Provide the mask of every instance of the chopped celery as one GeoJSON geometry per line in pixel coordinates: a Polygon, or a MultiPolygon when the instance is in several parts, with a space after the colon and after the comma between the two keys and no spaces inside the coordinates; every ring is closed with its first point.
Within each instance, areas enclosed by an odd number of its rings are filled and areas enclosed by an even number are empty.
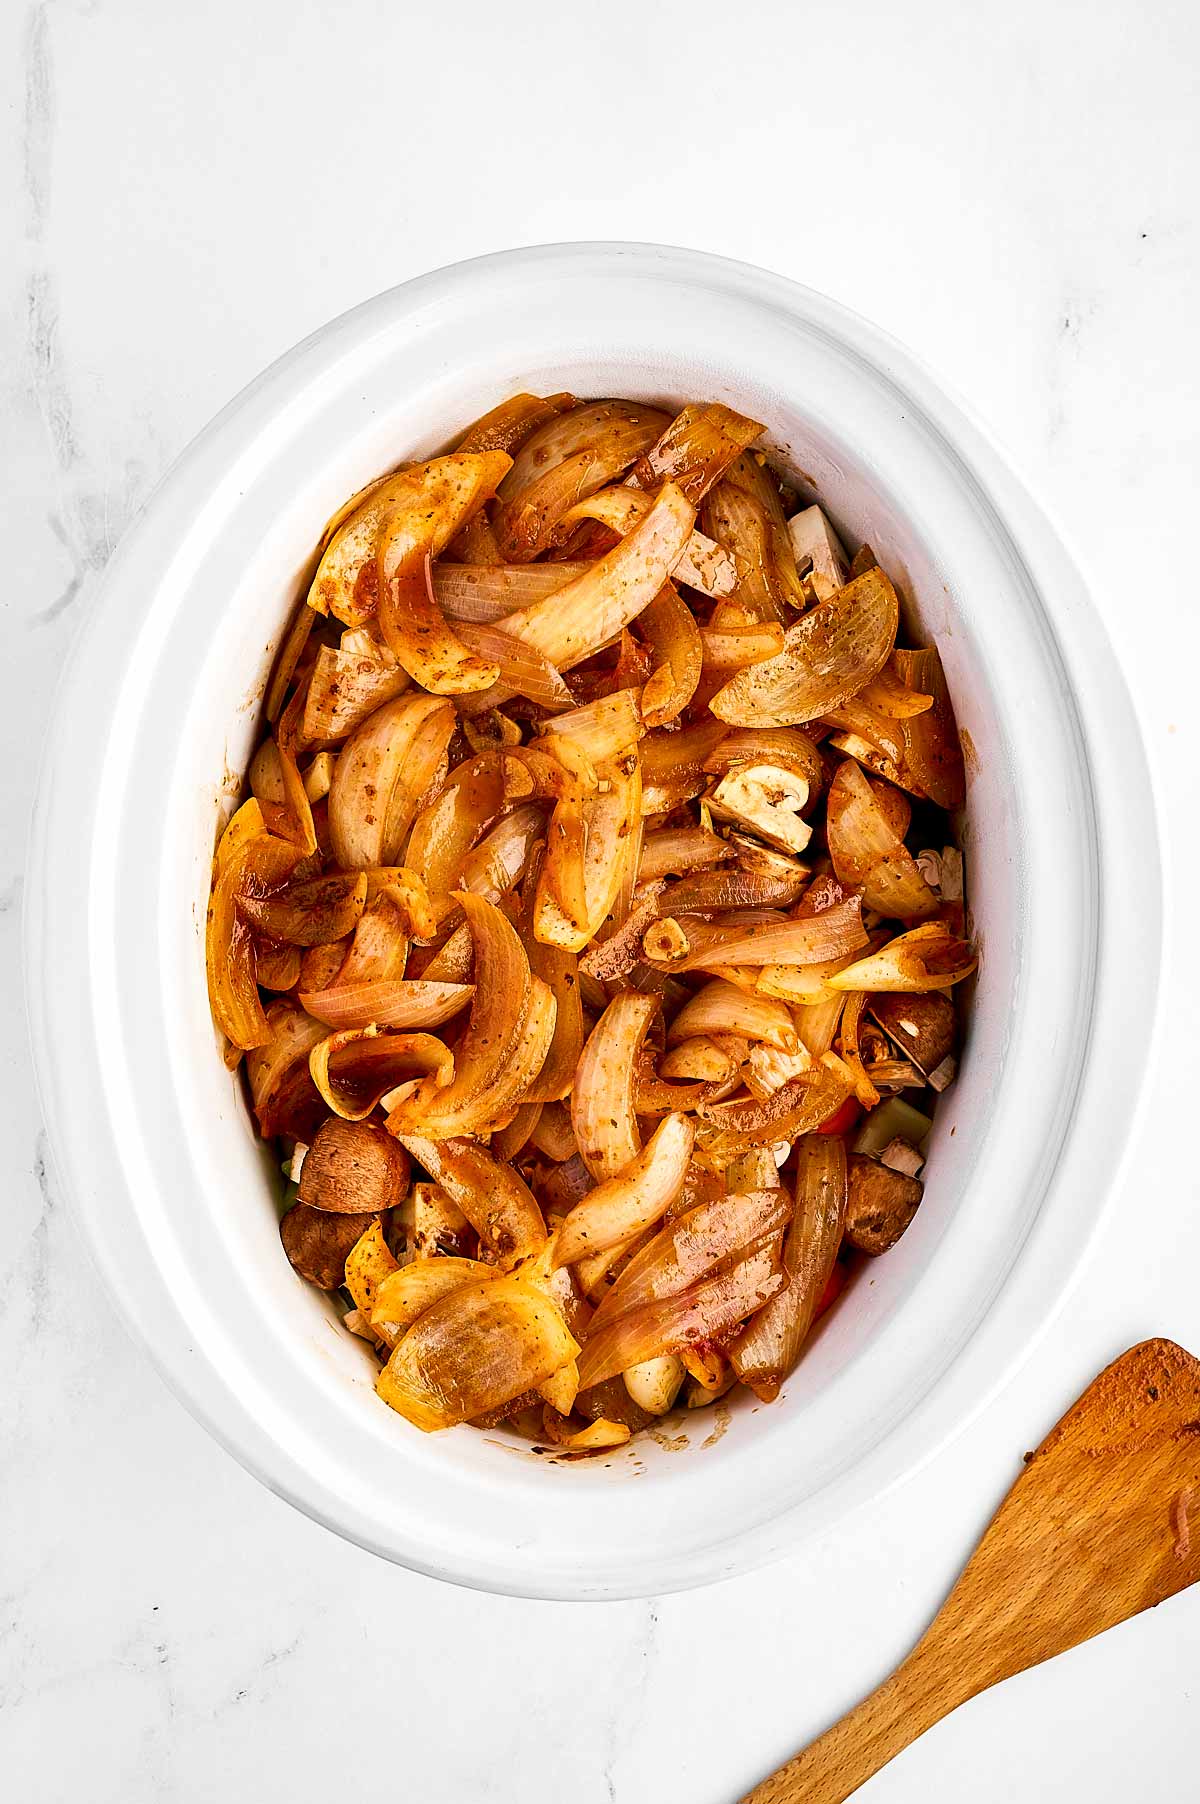
{"type": "Polygon", "coordinates": [[[853,1152],[877,1156],[897,1136],[919,1148],[932,1127],[932,1120],[899,1097],[891,1097],[867,1114],[853,1144],[853,1152]]]}

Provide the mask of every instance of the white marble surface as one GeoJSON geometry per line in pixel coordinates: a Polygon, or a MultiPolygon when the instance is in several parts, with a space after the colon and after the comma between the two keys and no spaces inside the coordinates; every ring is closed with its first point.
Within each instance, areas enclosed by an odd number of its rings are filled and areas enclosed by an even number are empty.
{"type": "MultiPolygon", "coordinates": [[[[1040,1354],[974,1428],[878,1513],[771,1570],[709,1592],[598,1608],[482,1598],[412,1577],[337,1541],[266,1494],[193,1425],[135,1353],[94,1282],[48,1168],[22,1033],[18,944],[25,822],[40,730],[63,652],[115,541],[172,456],[262,365],[333,313],[413,273],[481,250],[562,237],[631,237],[691,243],[761,262],[823,287],[907,340],[995,429],[1077,547],[1144,713],[1181,901],[1197,893],[1197,611],[1192,549],[1200,460],[1197,352],[1200,14],[1189,0],[1009,0],[1005,6],[671,3],[643,8],[412,6],[379,0],[209,0],[200,8],[146,0],[10,0],[0,16],[1,539],[6,706],[0,713],[0,1183],[0,1762],[4,1793],[33,1804],[198,1804],[218,1797],[496,1799],[723,1804],[871,1686],[926,1622],[1020,1459],[1093,1371],[1129,1341],[1159,1331],[1200,1348],[1200,1198],[1192,1140],[1200,979],[1184,921],[1174,950],[1159,1064],[1116,1216],[1040,1354]]],[[[1154,1799],[1194,1797],[1200,1741],[1200,1595],[1193,1593],[961,1710],[866,1788],[870,1800],[1154,1799]]]]}

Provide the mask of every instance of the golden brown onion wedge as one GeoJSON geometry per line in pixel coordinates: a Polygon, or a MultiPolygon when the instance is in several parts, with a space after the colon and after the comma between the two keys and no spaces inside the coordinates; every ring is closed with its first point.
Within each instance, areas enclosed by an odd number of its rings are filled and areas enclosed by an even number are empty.
{"type": "Polygon", "coordinates": [[[884,810],[883,798],[891,793],[872,783],[855,761],[847,759],[839,766],[827,797],[826,836],[834,868],[841,883],[861,887],[867,906],[889,919],[918,919],[936,912],[938,901],[884,810]]]}
{"type": "Polygon", "coordinates": [[[259,1132],[265,1140],[286,1133],[307,1144],[327,1111],[310,1075],[308,1060],[311,1049],[327,1035],[324,1026],[307,1015],[294,1001],[282,998],[269,1004],[266,1013],[268,1040],[247,1055],[247,1075],[259,1132]]]}
{"type": "Polygon", "coordinates": [[[385,1276],[378,1285],[369,1315],[372,1327],[388,1345],[394,1346],[411,1325],[429,1309],[468,1282],[491,1281],[496,1275],[495,1269],[480,1261],[460,1257],[439,1255],[419,1258],[385,1276]]]}
{"type": "MultiPolygon", "coordinates": [[[[711,539],[694,529],[675,569],[676,580],[711,596],[732,594],[737,585],[737,568],[734,559],[711,539]]],[[[558,535],[585,520],[595,520],[624,536],[651,510],[653,495],[625,486],[603,490],[571,508],[559,524],[558,535]]],[[[567,568],[563,563],[539,568],[567,568]]]]}
{"type": "Polygon", "coordinates": [[[633,479],[644,489],[655,489],[667,480],[676,481],[688,498],[696,505],[744,450],[760,436],[765,427],[720,403],[686,405],[634,468],[633,479]]]}
{"type": "Polygon", "coordinates": [[[353,931],[362,913],[366,899],[367,883],[364,872],[352,874],[333,872],[285,888],[267,896],[244,895],[239,898],[239,908],[257,930],[289,945],[306,947],[330,943],[341,939],[353,931]]]}
{"type": "Polygon", "coordinates": [[[484,753],[455,767],[437,798],[421,811],[414,823],[406,854],[410,866],[420,872],[427,887],[438,922],[443,921],[452,909],[451,894],[458,886],[464,858],[497,816],[505,801],[504,767],[499,753],[484,753]]]}
{"type": "Polygon", "coordinates": [[[851,1093],[852,1087],[843,1065],[828,1053],[809,1070],[801,1074],[766,1098],[700,1105],[698,1112],[711,1132],[701,1135],[704,1151],[711,1161],[722,1166],[753,1145],[774,1145],[815,1130],[834,1115],[851,1093]]]}
{"type": "Polygon", "coordinates": [[[738,918],[752,915],[753,910],[734,910],[726,922],[708,923],[689,915],[669,923],[682,932],[682,943],[662,930],[668,926],[667,917],[645,937],[644,950],[649,962],[680,972],[735,966],[800,965],[830,960],[858,950],[867,944],[867,936],[861,924],[861,898],[853,896],[813,915],[800,918],[743,923],[738,918]]]}
{"type": "Polygon", "coordinates": [[[709,707],[716,716],[732,724],[756,727],[786,726],[820,718],[858,692],[882,669],[893,649],[898,623],[898,599],[888,578],[876,566],[815,607],[787,630],[784,649],[779,656],[740,672],[713,697],[709,707]]]}
{"type": "Polygon", "coordinates": [[[905,764],[912,779],[937,805],[950,812],[962,806],[965,799],[965,770],[957,725],[939,654],[934,648],[896,652],[894,662],[898,678],[908,689],[931,695],[934,703],[929,710],[904,718],[905,764]]]}
{"type": "Polygon", "coordinates": [[[783,1002],[742,989],[722,979],[715,979],[707,984],[679,1009],[668,1029],[667,1044],[672,1047],[694,1036],[733,1034],[764,1043],[781,1051],[793,1051],[798,1041],[790,1011],[783,1002]]]}
{"type": "Polygon", "coordinates": [[[453,1017],[468,1004],[475,990],[473,985],[422,980],[381,980],[358,984],[338,983],[318,992],[301,992],[301,1002],[309,1013],[335,1030],[376,1026],[380,1028],[406,1030],[437,1027],[453,1017]]]}
{"type": "Polygon", "coordinates": [[[305,701],[302,720],[302,738],[307,745],[327,744],[347,737],[378,708],[410,687],[410,677],[385,648],[352,651],[322,645],[318,651],[305,701]]]}
{"type": "Polygon", "coordinates": [[[416,1135],[401,1135],[401,1142],[411,1155],[449,1195],[479,1236],[481,1250],[492,1262],[506,1269],[540,1252],[546,1241],[546,1226],[536,1199],[517,1171],[476,1142],[462,1137],[435,1141],[416,1135]]]}
{"type": "Polygon", "coordinates": [[[540,601],[563,588],[587,570],[588,564],[582,561],[564,561],[551,563],[527,565],[488,565],[437,563],[433,570],[434,591],[447,618],[460,623],[485,624],[502,623],[510,614],[540,601]]]}
{"type": "Polygon", "coordinates": [[[245,839],[232,851],[217,859],[220,871],[209,899],[206,924],[206,964],[210,1005],[216,1025],[233,1046],[244,1050],[266,1045],[272,1037],[259,996],[256,978],[253,936],[237,905],[246,885],[246,873],[254,857],[254,839],[245,839]]]}
{"type": "Polygon", "coordinates": [[[571,1102],[572,1121],[580,1152],[587,1169],[598,1181],[618,1176],[642,1150],[634,1104],[637,1055],[658,1006],[657,998],[633,990],[620,993],[609,1005],[588,1038],[579,1062],[571,1102]]]}
{"type": "Polygon", "coordinates": [[[948,989],[971,974],[977,963],[967,943],[956,937],[942,922],[930,922],[897,937],[874,953],[828,978],[826,983],[835,990],[862,990],[868,992],[918,992],[948,989]]]}
{"type": "Polygon", "coordinates": [[[396,863],[419,807],[451,740],[456,723],[452,704],[435,696],[409,691],[378,709],[352,735],[340,756],[329,796],[329,824],[335,860],[341,868],[351,870],[396,863]]]}
{"type": "Polygon", "coordinates": [[[577,952],[584,950],[612,913],[626,879],[635,877],[639,855],[642,795],[640,762],[635,750],[600,765],[601,792],[578,807],[566,802],[557,803],[547,836],[547,855],[536,894],[534,936],[544,943],[577,952]]]}
{"type": "Polygon", "coordinates": [[[368,1320],[380,1285],[386,1277],[400,1269],[399,1263],[388,1247],[381,1223],[376,1219],[355,1244],[345,1261],[345,1284],[355,1302],[356,1307],[368,1320]]]}
{"type": "Polygon", "coordinates": [[[847,1197],[847,1167],[844,1141],[837,1135],[809,1134],[798,1139],[796,1150],[797,1165],[792,1216],[783,1240],[784,1286],[754,1315],[728,1351],[737,1375],[765,1402],[773,1401],[798,1361],[835,1262],[842,1237],[847,1197]]]}
{"type": "Polygon", "coordinates": [[[338,1031],[322,1039],[309,1053],[309,1069],[314,1083],[329,1108],[346,1121],[360,1121],[369,1116],[385,1096],[407,1081],[419,1077],[433,1089],[448,1087],[454,1068],[453,1056],[443,1042],[428,1033],[381,1033],[373,1026],[338,1031]]]}
{"type": "Polygon", "coordinates": [[[581,1258],[604,1251],[628,1241],[661,1218],[681,1194],[694,1143],[694,1128],[686,1116],[673,1112],[664,1117],[641,1153],[616,1177],[602,1183],[573,1208],[557,1232],[554,1256],[555,1265],[568,1265],[581,1258]]]}
{"type": "Polygon", "coordinates": [[[571,410],[576,406],[575,397],[561,391],[547,398],[523,392],[512,396],[476,420],[455,444],[454,450],[462,452],[502,451],[512,457],[534,432],[560,414],[571,410]]]}
{"type": "Polygon", "coordinates": [[[617,547],[588,567],[582,575],[549,598],[508,616],[504,628],[545,655],[560,670],[570,668],[613,639],[651,603],[679,561],[694,523],[694,510],[675,485],[667,483],[648,514],[617,547]]]}
{"type": "Polygon", "coordinates": [[[332,614],[352,628],[364,624],[376,614],[378,600],[376,555],[380,529],[394,502],[410,491],[410,470],[407,466],[369,485],[343,509],[340,521],[329,537],[308,594],[308,606],[320,614],[332,614]]]}
{"type": "MultiPolygon", "coordinates": [[[[460,623],[458,632],[463,644],[496,671],[496,680],[507,695],[523,696],[544,708],[560,711],[573,705],[573,696],[565,681],[550,660],[532,646],[510,634],[499,625],[460,623]]],[[[491,707],[491,689],[485,688],[465,699],[464,707],[470,712],[491,707]]]]}
{"type": "Polygon", "coordinates": [[[668,416],[657,410],[622,401],[602,401],[579,407],[548,422],[526,441],[499,490],[503,505],[494,523],[500,550],[514,562],[528,561],[548,546],[560,519],[576,502],[611,482],[651,445],[668,416]]]}
{"type": "Polygon", "coordinates": [[[558,1308],[543,1291],[515,1275],[465,1283],[423,1313],[401,1338],[375,1386],[381,1398],[419,1428],[430,1432],[495,1410],[541,1384],[580,1352],[558,1308]]]}
{"type": "Polygon", "coordinates": [[[497,451],[476,454],[458,453],[426,463],[407,473],[407,486],[394,486],[389,511],[380,524],[377,553],[378,613],[383,637],[396,659],[423,688],[435,694],[461,694],[483,689],[495,682],[499,669],[472,651],[447,623],[433,587],[431,564],[460,527],[493,492],[512,462],[505,453],[497,451]]]}

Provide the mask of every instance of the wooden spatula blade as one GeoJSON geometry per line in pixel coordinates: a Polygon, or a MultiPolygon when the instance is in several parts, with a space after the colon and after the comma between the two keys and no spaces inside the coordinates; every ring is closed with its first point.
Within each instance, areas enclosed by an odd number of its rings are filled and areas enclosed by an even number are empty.
{"type": "Polygon", "coordinates": [[[991,1684],[1051,1658],[1200,1580],[1200,1361],[1170,1341],[1159,1339],[1138,1344],[1107,1367],[1032,1454],[929,1630],[890,1680],[832,1729],[748,1795],[743,1804],[839,1804],[887,1761],[944,1715],[991,1684]]]}

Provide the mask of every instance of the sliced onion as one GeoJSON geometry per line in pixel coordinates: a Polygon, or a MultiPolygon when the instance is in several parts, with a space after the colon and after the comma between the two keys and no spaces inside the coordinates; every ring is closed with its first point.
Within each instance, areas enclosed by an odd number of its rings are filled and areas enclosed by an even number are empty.
{"type": "Polygon", "coordinates": [[[708,1035],[697,1035],[680,1041],[659,1060],[659,1074],[666,1080],[680,1079],[707,1084],[720,1084],[735,1075],[749,1054],[749,1042],[724,1034],[718,1039],[708,1035]]]}
{"type": "Polygon", "coordinates": [[[778,656],[784,648],[784,632],[782,626],[774,622],[764,622],[727,629],[705,628],[700,631],[704,669],[724,672],[736,671],[778,656]]]}
{"type": "Polygon", "coordinates": [[[866,905],[888,918],[913,919],[934,913],[939,903],[880,803],[885,792],[872,784],[856,763],[848,759],[841,764],[830,787],[827,803],[826,833],[831,859],[842,884],[861,886],[866,905]]]}
{"type": "MultiPolygon", "coordinates": [[[[674,571],[677,580],[710,596],[728,595],[736,588],[737,568],[734,559],[704,533],[693,531],[674,571]]],[[[584,520],[594,520],[625,536],[650,510],[654,502],[651,495],[626,486],[602,490],[572,507],[562,518],[556,536],[584,520]]]]}
{"type": "Polygon", "coordinates": [[[329,819],[334,858],[344,870],[397,863],[407,835],[456,727],[455,714],[451,703],[425,693],[405,693],[377,710],[353,733],[340,756],[329,798],[329,819]]]}
{"type": "Polygon", "coordinates": [[[965,799],[965,775],[963,757],[954,711],[938,652],[933,648],[896,652],[893,662],[898,679],[909,689],[929,694],[934,700],[929,711],[907,717],[903,723],[906,768],[919,788],[939,806],[951,812],[962,806],[965,799]]]}
{"type": "Polygon", "coordinates": [[[556,1233],[555,1264],[568,1265],[579,1259],[624,1244],[660,1219],[681,1194],[692,1151],[695,1133],[691,1122],[683,1114],[671,1113],[663,1118],[646,1146],[619,1175],[601,1183],[573,1209],[556,1233]]]}
{"type": "Polygon", "coordinates": [[[567,393],[558,393],[547,398],[521,392],[507,399],[474,422],[454,445],[454,451],[467,452],[502,451],[512,457],[537,429],[576,406],[575,398],[567,393]]]}
{"type": "Polygon", "coordinates": [[[966,942],[958,938],[941,922],[930,922],[897,937],[877,951],[826,980],[836,990],[863,990],[869,992],[919,992],[948,989],[971,974],[977,963],[966,942]]]}
{"type": "Polygon", "coordinates": [[[446,1087],[452,1080],[454,1057],[441,1041],[426,1033],[380,1033],[374,1026],[338,1031],[322,1039],[309,1053],[309,1069],[314,1083],[331,1111],[347,1121],[364,1121],[390,1092],[407,1080],[420,1077],[434,1089],[446,1087]]]}
{"type": "Polygon", "coordinates": [[[302,600],[295,610],[277,654],[264,701],[264,715],[272,725],[277,721],[281,713],[296,670],[304,653],[312,630],[319,616],[302,600]]]}
{"type": "Polygon", "coordinates": [[[382,1399],[422,1430],[433,1431],[486,1413],[534,1389],[577,1355],[580,1347],[569,1332],[560,1310],[542,1290],[515,1275],[462,1284],[416,1319],[398,1343],[375,1386],[382,1399]]]}
{"type": "Polygon", "coordinates": [[[756,620],[763,621],[779,620],[783,616],[786,594],[777,572],[771,520],[759,497],[727,478],[716,486],[705,501],[702,514],[703,527],[735,559],[739,572],[738,598],[756,620]]]}
{"type": "Polygon", "coordinates": [[[284,793],[284,806],[273,812],[272,830],[297,846],[307,855],[316,851],[317,842],[312,810],[298,764],[301,726],[309,685],[307,678],[296,690],[280,716],[275,736],[279,767],[284,793]]]}
{"type": "Polygon", "coordinates": [[[579,500],[610,483],[652,444],[668,416],[657,410],[623,402],[601,401],[572,410],[545,424],[526,441],[499,489],[503,505],[495,524],[501,551],[514,562],[527,561],[546,548],[561,517],[579,500]]]}
{"type": "Polygon", "coordinates": [[[301,992],[302,1004],[311,1015],[336,1030],[371,1026],[406,1030],[435,1027],[452,1018],[466,1006],[475,991],[473,985],[432,981],[381,980],[358,984],[337,984],[319,992],[301,992]]]}
{"type": "Polygon", "coordinates": [[[326,1035],[326,1029],[291,1000],[281,1000],[269,1004],[265,1016],[268,1032],[266,1041],[248,1054],[246,1066],[252,1101],[261,1136],[266,1140],[285,1133],[307,1144],[327,1112],[324,1103],[312,1081],[309,1066],[309,1053],[326,1035]]]}
{"type": "MultiPolygon", "coordinates": [[[[573,701],[572,693],[551,661],[530,645],[494,624],[463,624],[459,627],[459,635],[463,643],[496,671],[496,680],[508,694],[524,696],[541,706],[551,709],[569,708],[573,701]]],[[[472,708],[488,705],[489,690],[483,690],[469,700],[472,708]]]]}
{"type": "Polygon", "coordinates": [[[729,861],[734,855],[734,847],[705,827],[678,827],[646,833],[638,873],[640,881],[650,881],[669,875],[683,875],[693,871],[704,870],[729,861]]]}
{"type": "Polygon", "coordinates": [[[578,1150],[569,1112],[560,1101],[553,1101],[536,1105],[538,1116],[529,1136],[529,1143],[547,1158],[557,1163],[563,1163],[574,1158],[578,1150]]]}
{"type": "Polygon", "coordinates": [[[523,875],[533,847],[547,835],[545,810],[532,802],[511,810],[501,818],[486,836],[462,861],[459,887],[497,903],[515,887],[523,875]]]}
{"type": "Polygon", "coordinates": [[[682,957],[663,959],[653,946],[646,944],[646,957],[653,962],[665,962],[675,971],[703,970],[723,966],[801,965],[840,957],[868,944],[861,920],[861,901],[854,897],[810,917],[740,926],[734,917],[724,924],[696,922],[689,916],[684,931],[687,948],[682,957]]]}
{"type": "Polygon", "coordinates": [[[665,480],[675,480],[693,504],[697,504],[725,471],[764,430],[763,425],[719,403],[685,406],[634,468],[633,478],[643,488],[656,488],[665,480]]]}
{"type": "Polygon", "coordinates": [[[893,649],[899,619],[896,593],[886,576],[875,566],[811,610],[788,629],[782,654],[739,673],[712,698],[711,709],[720,719],[742,726],[780,727],[820,718],[855,694],[882,669],[893,649]]]}
{"type": "Polygon", "coordinates": [[[722,1198],[718,1204],[703,1205],[672,1222],[634,1258],[598,1308],[590,1326],[580,1363],[581,1390],[648,1359],[724,1336],[783,1285],[779,1241],[789,1213],[788,1199],[781,1190],[722,1198]]]}
{"type": "Polygon", "coordinates": [[[272,1036],[258,994],[255,970],[253,936],[237,905],[245,888],[247,868],[255,856],[255,840],[246,840],[231,854],[226,855],[209,900],[206,925],[206,965],[210,1005],[215,1023],[233,1046],[244,1050],[268,1044],[272,1036]]]}
{"type": "Polygon", "coordinates": [[[474,940],[469,925],[464,921],[451,932],[423,965],[421,975],[424,980],[444,982],[465,982],[471,977],[474,963],[474,940]]]}
{"type": "Polygon", "coordinates": [[[492,1130],[525,1100],[543,1066],[553,1037],[556,1003],[547,985],[530,975],[527,956],[513,927],[498,909],[481,898],[462,891],[457,896],[471,928],[475,946],[474,974],[476,987],[469,1022],[456,1050],[454,1082],[443,1091],[426,1083],[398,1103],[389,1119],[389,1128],[398,1134],[415,1133],[434,1140],[492,1130]]]}
{"type": "Polygon", "coordinates": [[[507,617],[506,630],[529,643],[561,669],[571,668],[617,636],[655,598],[677,563],[693,526],[694,510],[676,486],[667,483],[647,516],[619,545],[558,592],[507,617]]]}
{"type": "Polygon", "coordinates": [[[384,1276],[377,1284],[372,1305],[368,1312],[371,1325],[387,1345],[394,1347],[406,1331],[429,1309],[465,1284],[490,1281],[497,1276],[495,1269],[481,1261],[455,1256],[438,1255],[434,1257],[420,1257],[384,1276]]]}
{"type": "Polygon", "coordinates": [[[792,870],[769,874],[744,869],[740,867],[703,872],[672,885],[663,900],[662,911],[675,915],[743,908],[789,908],[800,899],[808,873],[806,867],[797,863],[792,870]]]}
{"type": "Polygon", "coordinates": [[[435,595],[446,616],[458,622],[487,625],[503,621],[510,615],[543,600],[567,586],[589,568],[588,563],[564,561],[544,564],[487,566],[440,563],[433,565],[433,579],[435,595]]]}
{"type": "Polygon", "coordinates": [[[254,964],[256,980],[260,988],[279,993],[294,990],[299,981],[302,965],[302,953],[298,946],[284,944],[255,935],[254,964]]]}
{"type": "Polygon", "coordinates": [[[662,731],[650,733],[640,746],[643,788],[642,808],[645,815],[667,813],[702,794],[709,782],[703,765],[723,734],[722,723],[705,719],[696,725],[672,732],[662,731]]]}
{"type": "MultiPolygon", "coordinates": [[[[527,1092],[528,1100],[557,1103],[567,1096],[574,1081],[585,1039],[577,954],[564,948],[546,945],[533,937],[531,923],[524,934],[532,974],[546,983],[554,998],[556,1009],[553,1037],[542,1069],[527,1092]]],[[[529,891],[531,899],[536,893],[536,877],[529,891]]]]}
{"type": "Polygon", "coordinates": [[[385,886],[366,907],[354,929],[353,937],[339,964],[333,968],[328,984],[303,986],[307,989],[327,989],[336,981],[338,986],[367,985],[403,978],[407,961],[412,923],[406,895],[398,883],[385,886]]]}
{"type": "Polygon", "coordinates": [[[722,1166],[738,1153],[756,1145],[773,1145],[816,1130],[840,1108],[852,1090],[844,1067],[829,1053],[818,1063],[767,1098],[699,1105],[699,1113],[716,1133],[704,1137],[704,1151],[713,1162],[722,1166]]]}
{"type": "Polygon", "coordinates": [[[599,777],[607,787],[576,811],[571,803],[558,803],[548,831],[546,862],[538,886],[534,932],[536,939],[577,952],[586,947],[612,913],[628,871],[635,875],[642,799],[640,762],[633,751],[600,766],[599,777]]]}
{"type": "Polygon", "coordinates": [[[783,1003],[757,993],[748,993],[720,978],[707,983],[675,1016],[667,1033],[667,1045],[673,1046],[695,1035],[732,1034],[761,1042],[784,1051],[795,1051],[797,1038],[790,1012],[783,1003]]]}
{"type": "Polygon", "coordinates": [[[341,939],[353,930],[363,911],[367,892],[366,876],[360,872],[356,874],[333,873],[289,886],[268,896],[242,895],[239,899],[239,907],[256,929],[290,945],[304,947],[330,943],[341,939]]]}
{"type": "Polygon", "coordinates": [[[847,1167],[844,1141],[838,1135],[803,1135],[795,1147],[797,1162],[793,1211],[783,1242],[784,1285],[752,1318],[728,1351],[738,1375],[764,1403],[775,1400],[784,1380],[796,1366],[831,1275],[842,1238],[847,1198],[847,1167]]]}
{"type": "Polygon", "coordinates": [[[349,735],[378,708],[410,687],[410,677],[383,646],[377,654],[323,646],[319,648],[303,710],[301,737],[307,745],[335,742],[349,735]]]}
{"type": "Polygon", "coordinates": [[[855,1095],[864,1108],[873,1109],[880,1101],[880,1095],[866,1071],[860,1053],[858,1033],[862,1014],[868,999],[863,992],[853,992],[846,996],[840,1020],[840,1054],[853,1079],[855,1095]]]}
{"type": "Polygon", "coordinates": [[[636,745],[643,736],[644,729],[636,695],[632,690],[623,689],[565,713],[545,723],[545,748],[556,758],[563,754],[563,741],[569,741],[573,753],[582,753],[593,767],[624,753],[636,745]]]}
{"type": "Polygon", "coordinates": [[[596,1181],[617,1177],[640,1153],[641,1143],[634,1104],[636,1057],[658,1006],[656,999],[633,990],[619,994],[609,1005],[588,1038],[579,1061],[571,1102],[572,1121],[581,1157],[596,1181]]]}
{"type": "Polygon", "coordinates": [[[381,529],[394,505],[408,502],[413,488],[411,466],[406,466],[368,486],[342,512],[342,519],[327,541],[308,596],[308,606],[321,614],[332,614],[349,626],[357,627],[372,619],[378,608],[377,548],[381,529]]]}
{"type": "Polygon", "coordinates": [[[451,895],[458,886],[464,859],[498,814],[505,800],[504,766],[498,753],[485,753],[457,766],[436,798],[415,819],[405,855],[424,880],[438,921],[444,920],[452,908],[451,895]]]}
{"type": "Polygon", "coordinates": [[[536,1199],[516,1170],[473,1141],[463,1138],[449,1138],[435,1142],[419,1135],[399,1135],[409,1153],[449,1195],[479,1235],[480,1245],[494,1263],[508,1269],[523,1259],[534,1257],[546,1243],[546,1226],[536,1199]]]}
{"type": "Polygon", "coordinates": [[[433,460],[410,471],[392,495],[390,509],[380,524],[377,553],[378,614],[383,636],[396,659],[423,688],[437,694],[462,694],[485,688],[496,680],[497,668],[472,652],[447,623],[434,589],[430,565],[467,518],[489,497],[512,462],[504,452],[460,453],[433,460]]]}
{"type": "Polygon", "coordinates": [[[398,1262],[388,1247],[383,1232],[382,1224],[377,1220],[362,1234],[345,1260],[345,1283],[358,1309],[368,1320],[380,1285],[389,1276],[400,1269],[398,1262]]]}

